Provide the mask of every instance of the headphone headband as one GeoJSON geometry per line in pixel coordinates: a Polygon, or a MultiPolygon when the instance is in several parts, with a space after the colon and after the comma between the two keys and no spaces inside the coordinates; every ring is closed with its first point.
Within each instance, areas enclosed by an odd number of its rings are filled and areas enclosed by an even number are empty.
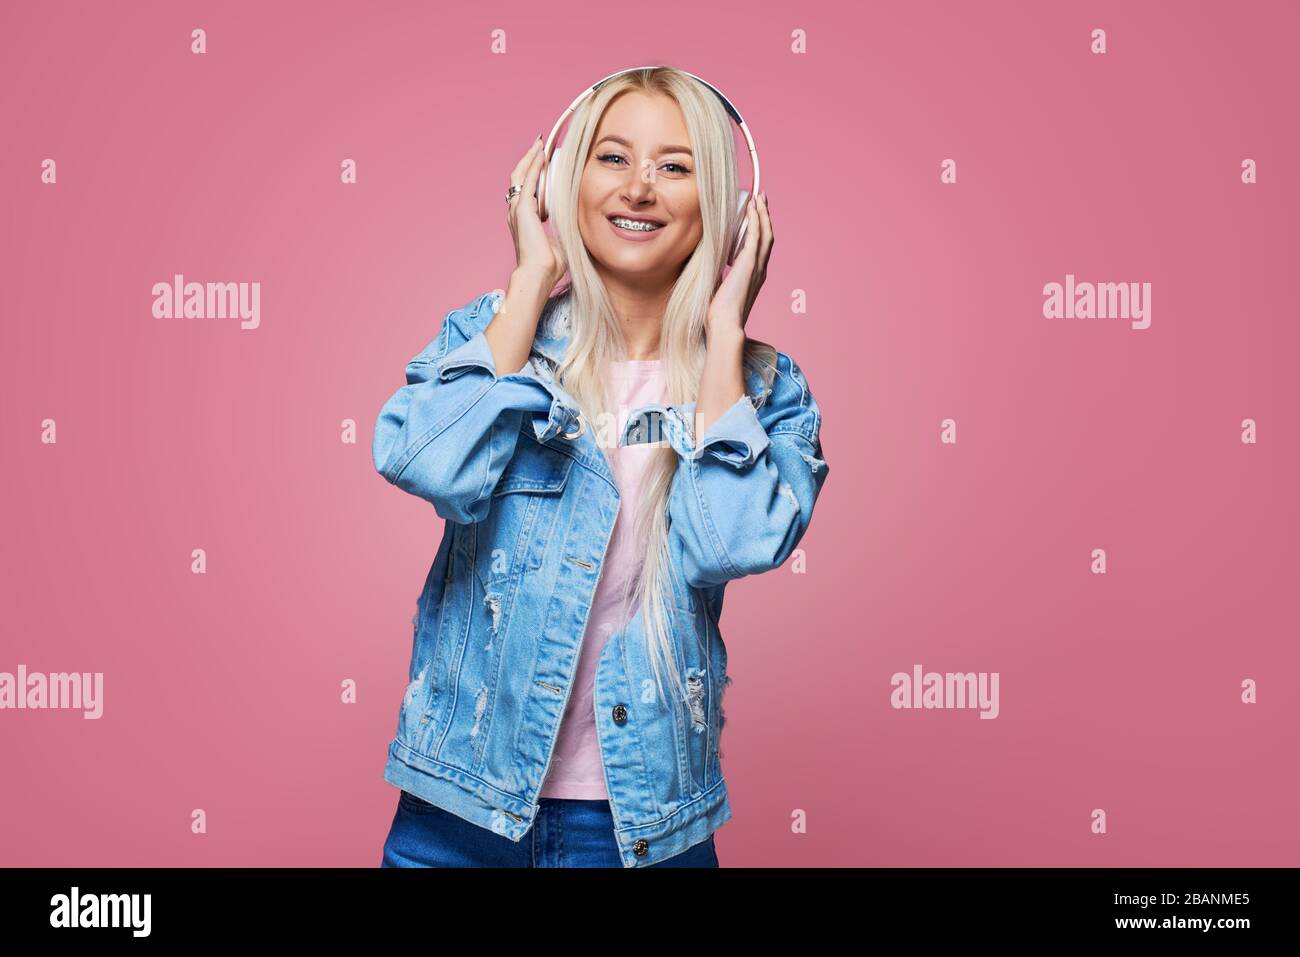
{"type": "MultiPolygon", "coordinates": [[[[730,246],[727,262],[731,264],[743,243],[748,222],[743,218],[746,204],[750,196],[758,193],[760,185],[760,171],[757,150],[752,136],[740,113],[727,97],[715,86],[702,78],[681,69],[680,72],[701,83],[713,92],[720,100],[729,116],[741,131],[746,141],[753,171],[753,181],[751,190],[741,190],[738,214],[741,218],[734,242],[730,246]]],[[[618,71],[605,77],[586,89],[576,97],[555,123],[546,141],[544,152],[544,168],[540,174],[537,194],[539,215],[542,220],[548,219],[549,212],[545,204],[550,161],[556,148],[555,141],[561,127],[577,110],[584,101],[607,82],[626,73],[653,68],[653,66],[641,66],[618,71]]]]}

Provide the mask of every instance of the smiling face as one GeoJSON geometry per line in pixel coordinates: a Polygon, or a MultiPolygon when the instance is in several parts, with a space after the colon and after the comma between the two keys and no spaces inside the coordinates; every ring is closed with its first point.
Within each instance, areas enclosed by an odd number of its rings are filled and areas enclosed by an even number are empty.
{"type": "Polygon", "coordinates": [[[673,98],[631,91],[616,97],[603,114],[580,180],[578,224],[585,245],[603,278],[634,284],[672,283],[699,243],[703,229],[696,182],[696,165],[682,112],[673,98]],[[647,230],[615,225],[611,220],[622,216],[660,226],[647,230]]]}

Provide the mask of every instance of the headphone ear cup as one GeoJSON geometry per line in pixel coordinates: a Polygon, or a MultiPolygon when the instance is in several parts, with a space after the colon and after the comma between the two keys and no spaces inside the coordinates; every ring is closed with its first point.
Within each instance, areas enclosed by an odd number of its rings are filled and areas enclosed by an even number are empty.
{"type": "Polygon", "coordinates": [[[741,190],[739,202],[736,214],[739,224],[735,232],[735,239],[731,246],[727,260],[728,265],[732,264],[742,248],[747,229],[748,222],[745,214],[750,195],[749,190],[741,190]]]}
{"type": "Polygon", "coordinates": [[[555,190],[550,187],[550,171],[559,161],[563,154],[564,147],[562,143],[553,149],[550,160],[543,163],[543,167],[539,172],[539,176],[537,193],[539,217],[542,221],[546,221],[549,217],[551,211],[547,202],[555,196],[555,190]]]}

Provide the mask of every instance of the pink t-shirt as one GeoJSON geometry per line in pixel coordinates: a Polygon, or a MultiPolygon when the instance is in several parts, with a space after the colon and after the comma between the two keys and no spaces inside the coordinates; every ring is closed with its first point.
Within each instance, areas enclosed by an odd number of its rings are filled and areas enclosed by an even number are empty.
{"type": "MultiPolygon", "coordinates": [[[[625,625],[637,611],[628,598],[633,573],[640,559],[633,548],[632,527],[645,466],[657,449],[653,443],[603,448],[610,461],[620,495],[620,508],[590,612],[569,699],[560,727],[552,761],[540,793],[540,797],[599,800],[608,800],[594,716],[594,681],[597,662],[608,638],[625,625]]],[[[632,410],[640,406],[664,401],[665,381],[661,360],[631,360],[611,363],[611,412],[618,414],[619,431],[614,433],[616,442],[632,410]]]]}

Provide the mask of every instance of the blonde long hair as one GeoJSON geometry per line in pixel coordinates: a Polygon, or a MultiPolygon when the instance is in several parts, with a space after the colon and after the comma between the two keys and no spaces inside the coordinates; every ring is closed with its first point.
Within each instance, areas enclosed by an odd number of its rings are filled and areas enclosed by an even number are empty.
{"type": "MultiPolygon", "coordinates": [[[[679,105],[691,140],[704,234],[672,287],[661,325],[660,354],[666,374],[667,403],[696,402],[705,360],[704,319],[725,267],[729,241],[738,225],[739,187],[732,122],[715,93],[675,67],[655,66],[624,73],[599,88],[573,115],[565,137],[565,147],[548,171],[548,211],[568,264],[569,284],[557,295],[568,295],[569,347],[554,374],[579,406],[588,423],[617,421],[618,410],[608,408],[608,363],[626,356],[626,343],[603,284],[579,233],[577,201],[582,176],[600,118],[617,96],[630,91],[667,95],[679,105]]],[[[670,618],[676,611],[670,579],[667,505],[677,465],[676,451],[664,441],[650,452],[631,532],[637,545],[638,569],[623,602],[640,604],[649,660],[661,696],[663,672],[671,674],[680,699],[690,709],[695,727],[703,731],[698,684],[693,702],[675,655],[670,618]]],[[[768,344],[747,338],[744,357],[769,383],[775,371],[775,350],[768,344]]],[[[709,661],[707,648],[701,648],[701,661],[709,661]]]]}

